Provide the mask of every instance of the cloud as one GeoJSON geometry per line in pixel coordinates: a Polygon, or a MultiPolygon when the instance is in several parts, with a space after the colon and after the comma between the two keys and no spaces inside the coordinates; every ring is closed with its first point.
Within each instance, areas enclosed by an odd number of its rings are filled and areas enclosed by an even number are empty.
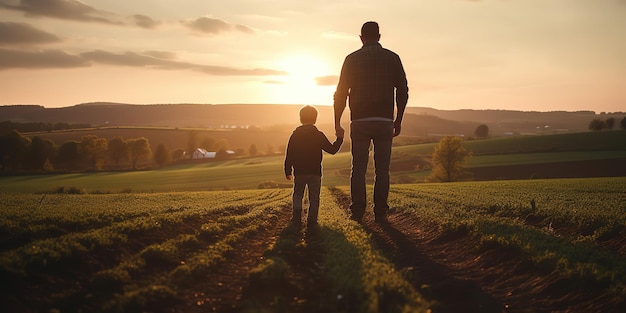
{"type": "Polygon", "coordinates": [[[125,66],[138,67],[148,67],[171,68],[177,62],[157,58],[148,55],[144,55],[133,52],[128,52],[121,54],[117,54],[101,50],[92,51],[79,54],[86,59],[102,64],[125,66]]]}
{"type": "Polygon", "coordinates": [[[239,30],[239,31],[251,34],[253,34],[256,32],[253,29],[247,26],[238,24],[239,25],[235,25],[235,29],[239,30]]]}
{"type": "Polygon", "coordinates": [[[244,69],[230,67],[198,64],[174,61],[175,54],[159,51],[153,51],[145,53],[127,52],[119,54],[101,50],[97,50],[81,53],[77,55],[72,55],[60,50],[48,50],[29,52],[14,50],[0,49],[0,70],[15,68],[39,69],[46,68],[65,68],[88,67],[95,63],[108,65],[167,70],[192,70],[211,75],[230,76],[267,76],[288,75],[283,71],[262,68],[244,69]]]}
{"type": "Polygon", "coordinates": [[[235,30],[242,32],[251,34],[255,32],[253,29],[247,26],[238,24],[234,25],[220,19],[211,18],[207,17],[201,17],[194,20],[188,21],[182,21],[182,24],[188,28],[194,31],[207,34],[215,35],[223,32],[227,32],[235,30]]]}
{"type": "Polygon", "coordinates": [[[15,68],[40,69],[47,68],[73,68],[90,66],[90,62],[82,57],[80,56],[72,55],[60,50],[53,50],[31,51],[27,52],[15,50],[0,49],[0,70],[15,68]]]}
{"type": "Polygon", "coordinates": [[[7,44],[43,44],[63,41],[58,37],[50,33],[38,29],[33,27],[28,24],[24,23],[4,22],[0,22],[0,45],[7,44]]]}
{"type": "MultiPolygon", "coordinates": [[[[94,22],[115,25],[125,25],[121,17],[117,14],[98,9],[77,0],[0,0],[0,9],[5,9],[19,11],[23,12],[27,17],[38,16],[50,17],[60,19],[87,22],[94,22]]],[[[133,25],[148,29],[153,29],[162,23],[144,15],[140,14],[136,14],[130,17],[133,25]]]]}
{"type": "Polygon", "coordinates": [[[236,76],[243,75],[259,76],[274,75],[286,75],[286,72],[269,69],[241,69],[230,67],[197,64],[185,62],[180,62],[162,58],[165,52],[143,54],[139,54],[134,52],[127,52],[119,54],[100,50],[96,50],[80,54],[85,58],[96,63],[123,66],[140,67],[171,70],[192,70],[201,72],[212,75],[236,76]]]}
{"type": "Polygon", "coordinates": [[[134,24],[140,27],[148,29],[153,29],[160,25],[160,22],[156,21],[149,17],[144,15],[138,14],[132,16],[133,21],[134,19],[134,24]]]}
{"type": "Polygon", "coordinates": [[[149,56],[150,56],[161,59],[165,59],[169,60],[176,59],[177,55],[175,53],[166,51],[144,51],[143,54],[149,56]]]}
{"type": "Polygon", "coordinates": [[[44,16],[70,20],[92,22],[96,22],[110,24],[121,25],[122,23],[116,19],[114,14],[104,11],[95,8],[76,0],[19,0],[19,2],[12,0],[0,0],[0,8],[15,10],[24,12],[26,16],[44,16]]]}
{"type": "Polygon", "coordinates": [[[318,86],[333,86],[337,84],[339,80],[339,76],[335,75],[330,75],[328,76],[316,77],[315,79],[318,86]]]}

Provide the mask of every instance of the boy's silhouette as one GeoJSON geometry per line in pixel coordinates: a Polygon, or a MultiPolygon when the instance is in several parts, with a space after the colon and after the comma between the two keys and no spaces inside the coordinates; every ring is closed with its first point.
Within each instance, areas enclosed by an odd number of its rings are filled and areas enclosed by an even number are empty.
{"type": "Polygon", "coordinates": [[[319,131],[315,125],[318,113],[314,107],[306,105],[300,111],[300,121],[303,124],[295,129],[289,139],[284,164],[285,177],[289,180],[294,179],[293,198],[293,210],[292,223],[300,226],[302,215],[302,202],[305,189],[308,185],[309,206],[307,222],[307,226],[313,226],[317,224],[321,186],[322,168],[321,164],[322,160],[322,150],[334,155],[339,149],[343,141],[343,134],[339,134],[334,143],[331,143],[323,132],[319,131]]]}

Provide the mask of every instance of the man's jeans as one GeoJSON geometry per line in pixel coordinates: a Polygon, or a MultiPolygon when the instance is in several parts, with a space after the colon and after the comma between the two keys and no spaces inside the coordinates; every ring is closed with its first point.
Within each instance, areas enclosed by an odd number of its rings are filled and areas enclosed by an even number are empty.
{"type": "Polygon", "coordinates": [[[360,220],[364,214],[367,202],[366,189],[366,174],[369,156],[370,143],[373,142],[374,150],[375,179],[374,188],[374,212],[377,218],[385,218],[389,207],[387,203],[389,188],[389,173],[394,126],[393,122],[375,121],[355,121],[351,123],[352,166],[351,181],[351,195],[352,199],[351,210],[354,218],[360,220]]]}
{"type": "Polygon", "coordinates": [[[297,175],[294,179],[294,186],[292,199],[293,201],[293,219],[300,222],[302,214],[302,204],[305,190],[305,186],[308,186],[309,205],[307,223],[317,223],[319,206],[320,201],[321,179],[321,175],[297,175]]]}

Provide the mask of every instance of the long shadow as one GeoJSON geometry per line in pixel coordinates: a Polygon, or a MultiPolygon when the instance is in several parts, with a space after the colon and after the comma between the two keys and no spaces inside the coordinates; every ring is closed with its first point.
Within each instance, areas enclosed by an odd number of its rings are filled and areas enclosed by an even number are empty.
{"type": "Polygon", "coordinates": [[[372,236],[376,244],[387,254],[402,271],[406,279],[427,299],[435,302],[432,308],[434,312],[446,313],[469,312],[505,312],[503,305],[486,293],[473,281],[460,279],[454,276],[450,269],[443,264],[435,262],[420,250],[419,245],[392,224],[367,224],[363,226],[372,236]]]}
{"type": "MultiPolygon", "coordinates": [[[[265,270],[260,279],[251,276],[250,286],[244,289],[241,304],[235,311],[240,312],[316,312],[329,311],[329,307],[345,312],[357,312],[351,308],[358,308],[361,303],[357,291],[355,296],[350,296],[352,291],[364,290],[363,286],[351,286],[342,299],[337,299],[336,295],[329,296],[329,292],[333,289],[332,283],[328,278],[328,269],[323,268],[327,251],[326,243],[331,241],[344,246],[349,245],[347,239],[340,233],[326,226],[319,226],[306,230],[289,223],[281,232],[272,248],[265,253],[264,258],[273,267],[265,270]]],[[[349,248],[342,251],[350,254],[349,248]]],[[[359,253],[354,251],[355,259],[359,253]]]]}

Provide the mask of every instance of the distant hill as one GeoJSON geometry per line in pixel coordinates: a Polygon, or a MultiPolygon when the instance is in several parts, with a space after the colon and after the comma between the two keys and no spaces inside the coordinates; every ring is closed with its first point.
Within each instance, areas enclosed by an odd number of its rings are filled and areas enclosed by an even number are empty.
{"type": "MultiPolygon", "coordinates": [[[[158,126],[186,128],[191,127],[209,128],[213,129],[251,127],[267,128],[272,126],[281,125],[289,128],[298,124],[298,111],[302,105],[252,104],[169,104],[139,105],[97,102],[59,108],[47,108],[36,105],[10,105],[0,106],[0,121],[84,124],[89,124],[95,127],[108,126],[158,126]]],[[[591,111],[565,112],[535,112],[500,110],[442,110],[418,107],[407,107],[403,135],[410,136],[418,136],[452,134],[471,136],[478,125],[486,124],[494,137],[509,133],[586,131],[590,121],[595,118],[606,119],[613,116],[620,121],[626,113],[596,114],[591,111]]],[[[333,124],[333,108],[328,106],[319,106],[318,124],[323,128],[333,124]]],[[[346,127],[349,114],[347,110],[344,116],[346,127]]]]}

